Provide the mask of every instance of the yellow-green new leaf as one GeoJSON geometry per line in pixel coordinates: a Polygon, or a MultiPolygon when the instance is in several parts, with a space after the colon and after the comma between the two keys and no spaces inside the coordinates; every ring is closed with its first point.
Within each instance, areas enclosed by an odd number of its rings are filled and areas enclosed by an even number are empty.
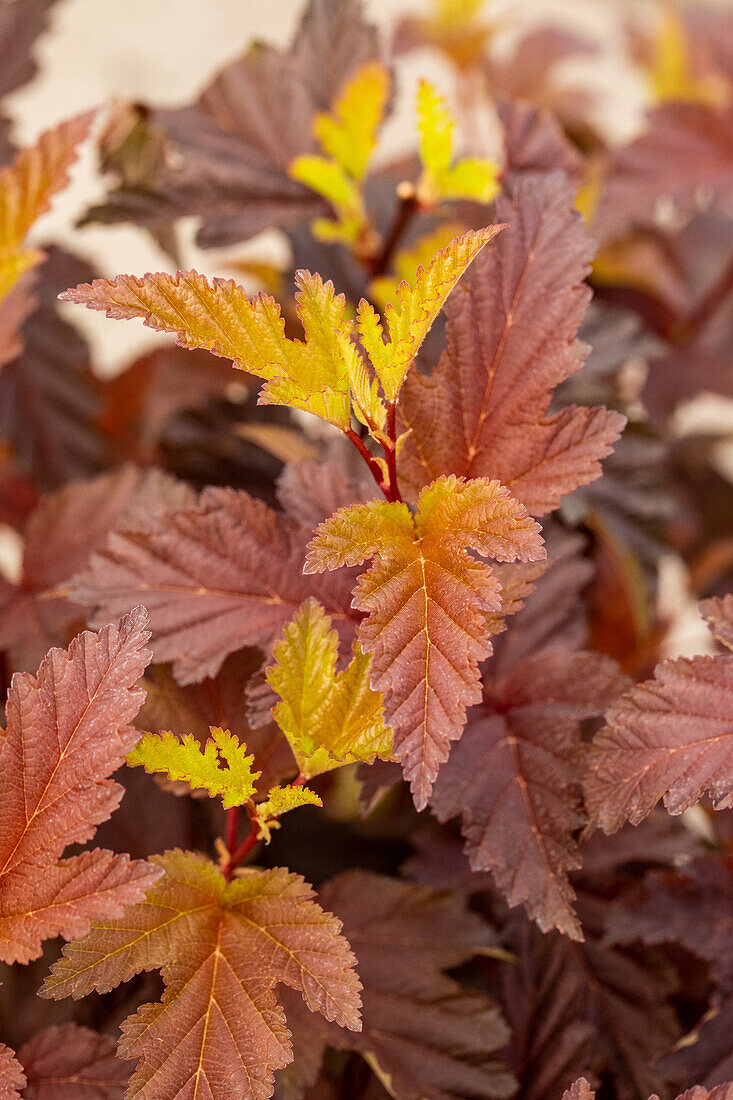
{"type": "Polygon", "coordinates": [[[270,789],[267,801],[257,805],[255,819],[259,828],[258,839],[264,839],[265,843],[269,843],[272,829],[279,827],[277,819],[285,813],[304,805],[323,806],[322,800],[315,792],[304,786],[289,785],[283,787],[277,786],[270,789]]]}
{"type": "Polygon", "coordinates": [[[34,145],[19,152],[12,164],[0,170],[0,300],[4,297],[26,271],[43,259],[43,253],[36,249],[23,248],[24,241],[33,224],[49,207],[52,196],[67,184],[69,169],[76,157],[79,144],[87,135],[93,115],[88,113],[65,122],[53,129],[45,132],[34,145]]]}
{"type": "Polygon", "coordinates": [[[369,302],[364,299],[359,304],[357,321],[361,342],[367,352],[388,401],[395,401],[412,362],[452,289],[477,255],[505,227],[490,226],[477,231],[470,231],[455,239],[434,255],[427,266],[418,268],[413,286],[403,281],[397,289],[396,304],[389,303],[383,312],[389,338],[384,342],[381,319],[369,302]]]}
{"type": "Polygon", "coordinates": [[[499,170],[496,163],[487,159],[460,159],[453,163],[455,122],[445,100],[429,82],[422,80],[419,85],[417,96],[417,118],[419,137],[419,149],[423,170],[418,186],[418,196],[423,204],[430,205],[457,199],[468,199],[486,203],[492,201],[499,191],[499,170]]]}
{"type": "MultiPolygon", "coordinates": [[[[233,361],[234,365],[267,381],[260,400],[264,403],[284,403],[320,417],[344,431],[350,427],[349,365],[340,350],[329,356],[319,336],[322,324],[314,322],[315,312],[312,308],[301,313],[306,336],[305,342],[286,337],[279,305],[270,295],[258,294],[249,300],[243,288],[233,281],[216,278],[211,282],[193,270],[172,275],[151,273],[140,278],[122,275],[113,280],[99,279],[63,293],[60,298],[100,310],[117,319],[143,318],[145,324],[158,331],[176,333],[178,345],[188,348],[202,348],[233,361]]],[[[299,272],[300,299],[298,309],[314,297],[325,315],[338,316],[339,331],[345,332],[343,296],[334,296],[332,284],[323,284],[319,277],[299,272]]]]}
{"type": "Polygon", "coordinates": [[[371,62],[357,71],[346,84],[334,105],[332,112],[317,115],[314,125],[314,130],[324,152],[330,157],[354,180],[360,181],[364,176],[372,155],[376,146],[378,130],[383,120],[389,92],[389,73],[379,62],[371,62]]]}
{"type": "Polygon", "coordinates": [[[211,736],[202,750],[198,741],[189,734],[180,739],[170,732],[144,733],[141,739],[126,759],[129,766],[143,766],[148,773],[165,773],[170,780],[184,781],[193,789],[205,789],[213,797],[221,797],[225,808],[241,805],[253,798],[256,782],[261,773],[251,771],[255,756],[247,755],[245,746],[231,732],[212,727],[211,736]]]}
{"type": "Polygon", "coordinates": [[[286,628],[283,639],[274,647],[275,662],[267,671],[267,681],[280,698],[272,714],[290,743],[301,774],[307,779],[347,763],[358,761],[372,763],[376,757],[392,759],[392,731],[384,723],[382,694],[372,690],[369,679],[370,658],[355,644],[353,660],[343,672],[337,672],[338,638],[331,626],[331,621],[317,601],[309,598],[286,628]]]}
{"type": "Polygon", "coordinates": [[[400,283],[405,280],[408,284],[415,282],[417,270],[429,264],[436,252],[449,245],[452,240],[463,232],[463,227],[457,223],[446,222],[441,224],[432,231],[419,239],[414,246],[397,252],[393,262],[394,274],[379,276],[371,282],[369,289],[370,298],[382,309],[395,297],[400,283]]]}

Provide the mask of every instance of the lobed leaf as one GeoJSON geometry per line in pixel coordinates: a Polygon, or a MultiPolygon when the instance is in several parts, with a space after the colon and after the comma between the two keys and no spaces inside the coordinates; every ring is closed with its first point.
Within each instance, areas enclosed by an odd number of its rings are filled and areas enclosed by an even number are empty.
{"type": "Polygon", "coordinates": [[[37,679],[25,672],[14,676],[6,706],[7,727],[0,741],[0,956],[6,962],[26,962],[39,956],[43,940],[60,935],[67,938],[85,934],[93,917],[117,916],[127,904],[138,901],[160,872],[147,865],[98,848],[64,860],[60,858],[67,845],[88,842],[101,822],[106,821],[120,802],[124,789],[107,777],[121,765],[139,735],[130,724],[142,702],[143,692],[135,686],[149,660],[147,616],[140,607],[117,624],[105,627],[99,634],[79,634],[67,651],[52,649],[41,664],[37,679]]]}
{"type": "Polygon", "coordinates": [[[503,486],[483,478],[470,481],[444,476],[421,492],[414,518],[405,504],[374,501],[340,510],[316,530],[306,562],[306,572],[315,573],[376,559],[374,565],[360,577],[352,605],[368,615],[358,628],[359,641],[372,656],[373,688],[384,693],[386,721],[395,728],[394,751],[412,788],[417,808],[425,807],[439,768],[448,756],[450,742],[461,737],[467,707],[481,699],[478,664],[491,650],[484,614],[499,610],[500,587],[489,566],[468,556],[466,547],[500,561],[533,560],[545,555],[537,526],[503,486]]]}
{"type": "Polygon", "coordinates": [[[492,201],[499,190],[499,174],[497,165],[490,160],[462,159],[453,164],[455,122],[444,99],[428,81],[420,80],[417,94],[417,119],[420,157],[423,167],[423,173],[418,184],[418,193],[423,203],[432,204],[443,200],[468,199],[486,203],[492,201]]]}
{"type": "MultiPolygon", "coordinates": [[[[627,820],[638,825],[661,798],[670,814],[681,814],[709,792],[717,810],[733,806],[733,734],[730,721],[733,714],[733,655],[669,659],[658,665],[653,678],[634,687],[606,713],[606,724],[594,738],[586,782],[586,795],[593,824],[608,833],[617,831],[627,820]]],[[[731,600],[707,601],[707,610],[713,614],[712,628],[718,636],[731,630],[731,600]]]]}
{"type": "Polygon", "coordinates": [[[344,921],[344,930],[356,955],[363,991],[363,1029],[358,1035],[330,1032],[329,1043],[361,1052],[401,1100],[460,1100],[467,1095],[478,1100],[497,1100],[514,1094],[515,1084],[499,1053],[509,1034],[497,1005],[482,993],[464,989],[443,971],[453,969],[496,942],[493,930],[455,894],[440,892],[363,871],[350,871],[339,876],[324,886],[321,899],[344,921]]]}
{"type": "Polygon", "coordinates": [[[360,68],[348,79],[336,100],[331,111],[319,113],[314,119],[314,132],[320,143],[325,154],[333,159],[351,179],[359,181],[363,178],[376,146],[378,130],[383,120],[389,92],[390,77],[388,71],[375,60],[360,68]]]}
{"type": "Polygon", "coordinates": [[[304,805],[313,805],[322,807],[322,800],[315,792],[304,786],[291,785],[283,787],[274,787],[270,790],[267,800],[257,805],[256,809],[255,818],[259,828],[259,838],[268,843],[272,829],[276,827],[276,820],[285,813],[304,805]]]}
{"type": "Polygon", "coordinates": [[[469,231],[435,254],[427,267],[418,267],[413,287],[404,282],[397,287],[396,304],[388,303],[383,315],[387,328],[387,343],[384,342],[382,323],[373,306],[364,299],[359,303],[357,325],[362,345],[368,354],[387,400],[395,401],[415,356],[454,287],[469,266],[484,248],[501,230],[504,226],[492,226],[476,231],[469,231]]]}
{"type": "Polygon", "coordinates": [[[301,607],[292,622],[286,626],[284,636],[274,647],[274,663],[267,669],[267,681],[280,698],[272,714],[292,747],[300,774],[307,779],[344,764],[359,761],[371,763],[378,757],[390,759],[392,750],[392,731],[384,724],[383,697],[369,686],[370,658],[355,643],[353,660],[341,673],[336,671],[338,656],[338,635],[331,628],[331,621],[316,600],[309,599],[301,607]]]}
{"type": "Polygon", "coordinates": [[[497,202],[497,215],[509,224],[492,250],[484,251],[447,303],[447,348],[431,377],[413,371],[401,395],[400,412],[404,427],[410,431],[397,465],[400,478],[413,492],[442,474],[497,478],[536,516],[557,508],[563,496],[600,475],[600,459],[608,455],[625,422],[617,412],[570,406],[548,416],[553,389],[582,366],[585,350],[575,338],[591,292],[584,283],[593,246],[573,208],[574,190],[557,177],[517,181],[509,198],[497,202]]]}
{"type": "Polygon", "coordinates": [[[37,218],[49,209],[51,198],[68,183],[68,171],[76,157],[78,147],[87,135],[93,116],[88,112],[43,133],[36,144],[19,152],[11,165],[0,169],[0,300],[4,298],[25,272],[44,257],[37,249],[23,248],[26,236],[37,218]]]}
{"type": "Polygon", "coordinates": [[[143,766],[148,773],[165,773],[172,781],[183,781],[193,789],[204,789],[213,797],[221,797],[225,810],[252,800],[260,773],[252,770],[254,755],[247,756],[246,746],[239,743],[238,738],[227,731],[212,726],[211,736],[202,749],[198,741],[188,733],[180,739],[168,731],[161,733],[144,733],[137,745],[125,758],[129,766],[143,766]]]}
{"type": "Polygon", "coordinates": [[[56,999],[71,995],[78,999],[94,990],[107,991],[144,970],[161,969],[166,987],[161,1004],[145,1004],[123,1024],[120,1054],[140,1060],[127,1096],[204,1094],[215,1100],[229,1100],[233,1093],[245,1100],[264,1100],[272,1094],[273,1072],[292,1060],[292,1048],[284,1014],[274,995],[278,982],[300,991],[309,1009],[346,1028],[360,1029],[360,984],[353,970],[354,957],[340,932],[342,923],[319,908],[303,879],[282,869],[252,870],[229,884],[213,864],[192,853],[173,851],[150,861],[164,873],[143,902],[128,908],[122,919],[97,922],[87,938],[68,946],[43,987],[42,995],[56,999]]]}
{"type": "Polygon", "coordinates": [[[324,517],[335,502],[354,500],[351,484],[340,474],[325,491],[328,467],[316,475],[309,461],[301,477],[292,470],[287,483],[297,482],[297,490],[287,497],[290,516],[275,511],[246,493],[228,489],[206,488],[195,505],[177,509],[148,522],[142,530],[115,533],[104,550],[93,556],[87,571],[75,579],[72,597],[93,607],[95,621],[123,612],[143,600],[150,611],[157,660],[173,662],[173,673],[182,684],[215,675],[228,655],[245,646],[256,646],[268,653],[283,627],[309,595],[315,595],[348,637],[354,618],[348,607],[349,578],[316,583],[301,576],[306,547],[315,516],[324,517]],[[304,513],[305,526],[295,518],[299,509],[304,513]]]}

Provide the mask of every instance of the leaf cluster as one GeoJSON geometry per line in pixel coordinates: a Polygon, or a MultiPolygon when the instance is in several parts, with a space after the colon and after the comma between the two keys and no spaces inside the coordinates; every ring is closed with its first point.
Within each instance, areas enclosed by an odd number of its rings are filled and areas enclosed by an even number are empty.
{"type": "MultiPolygon", "coordinates": [[[[516,15],[516,26],[476,0],[432,0],[399,22],[390,41],[368,22],[361,0],[308,0],[289,46],[255,43],[214,77],[195,102],[171,109],[117,102],[93,136],[108,191],[79,225],[121,223],[146,230],[165,260],[163,272],[102,278],[80,257],[43,243],[43,218],[90,133],[92,115],[61,122],[19,151],[0,117],[0,667],[4,711],[0,759],[0,1099],[171,1100],[176,1097],[299,1100],[730,1100],[733,1096],[733,580],[728,428],[691,426],[682,407],[703,392],[733,397],[732,20],[727,10],[664,3],[630,14],[614,37],[646,98],[632,139],[610,133],[590,71],[608,61],[609,43],[516,15]],[[150,328],[151,350],[105,379],[75,318],[75,303],[150,328]],[[195,219],[199,247],[251,245],[216,255],[221,277],[192,271],[184,219],[195,219]],[[425,45],[447,61],[439,87],[420,77],[425,45]],[[257,234],[275,227],[287,246],[276,263],[257,234]],[[393,141],[403,114],[409,131],[398,156],[393,141]]],[[[53,0],[0,5],[3,97],[33,77],[33,42],[46,26],[53,0]]]]}

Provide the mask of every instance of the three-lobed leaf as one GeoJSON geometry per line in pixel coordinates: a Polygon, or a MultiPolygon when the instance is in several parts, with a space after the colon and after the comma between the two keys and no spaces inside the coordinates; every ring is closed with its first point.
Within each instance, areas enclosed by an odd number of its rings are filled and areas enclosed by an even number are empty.
{"type": "Polygon", "coordinates": [[[68,945],[42,989],[45,997],[84,996],[94,990],[107,991],[144,970],[161,969],[166,988],[161,1004],[145,1004],[123,1024],[120,1055],[141,1060],[130,1082],[129,1096],[207,1096],[220,1100],[236,1095],[245,1100],[266,1100],[272,1094],[273,1072],[292,1060],[292,1048],[283,1010],[274,997],[279,982],[300,992],[309,1009],[344,1027],[360,1029],[360,984],[354,972],[354,957],[341,933],[341,923],[320,908],[303,879],[283,869],[250,870],[229,884],[213,864],[193,853],[173,851],[150,861],[163,875],[142,902],[127,909],[122,919],[96,922],[86,939],[68,945]]]}
{"type": "Polygon", "coordinates": [[[144,696],[136,684],[149,661],[147,615],[139,608],[116,624],[105,627],[99,634],[79,634],[67,651],[52,649],[42,663],[36,678],[26,673],[15,675],[6,703],[7,727],[0,741],[0,958],[8,962],[26,962],[40,956],[42,941],[60,934],[68,938],[85,934],[93,917],[117,916],[125,906],[138,901],[160,872],[154,867],[102,849],[88,850],[66,859],[60,859],[67,846],[88,841],[119,804],[124,788],[107,777],[118,769],[140,734],[131,725],[144,696]]]}
{"type": "Polygon", "coordinates": [[[307,779],[344,764],[359,761],[371,764],[377,757],[390,759],[392,752],[392,731],[385,725],[382,695],[370,687],[370,657],[355,643],[353,661],[342,671],[337,673],[338,635],[331,628],[331,621],[317,601],[308,599],[285,629],[284,636],[274,647],[274,661],[267,671],[268,682],[279,698],[272,714],[292,748],[301,776],[307,779]]]}
{"type": "MultiPolygon", "coordinates": [[[[273,298],[261,293],[250,299],[234,281],[216,278],[211,281],[191,270],[173,276],[160,273],[138,277],[122,275],[113,280],[98,279],[65,292],[60,298],[103,311],[117,319],[143,318],[145,324],[161,332],[175,333],[181,347],[205,349],[233,361],[234,365],[265,380],[259,400],[264,403],[286,404],[320,417],[345,432],[350,428],[352,411],[373,433],[384,425],[386,410],[357,346],[352,342],[353,323],[345,318],[345,296],[335,294],[333,284],[304,270],[296,273],[296,309],[304,327],[305,341],[288,339],[279,306],[273,298]]],[[[436,254],[426,268],[418,268],[414,287],[402,282],[397,289],[397,305],[387,304],[385,315],[389,339],[385,345],[380,317],[365,299],[360,304],[357,324],[360,340],[388,402],[393,402],[421,345],[454,286],[483,247],[499,232],[500,227],[493,226],[477,231],[469,231],[436,254]]]]}
{"type": "Polygon", "coordinates": [[[454,161],[454,140],[455,122],[444,99],[428,81],[421,79],[417,94],[417,119],[420,157],[423,167],[423,172],[417,188],[420,201],[429,206],[444,200],[466,199],[487,203],[494,199],[499,190],[499,170],[495,162],[485,159],[463,158],[454,161]]]}
{"type": "Polygon", "coordinates": [[[359,578],[352,605],[368,616],[359,624],[358,637],[365,651],[372,654],[372,686],[384,694],[385,717],[395,731],[394,748],[419,808],[425,807],[439,768],[448,756],[450,743],[462,735],[467,707],[481,699],[478,665],[491,651],[485,615],[500,608],[500,586],[488,565],[469,556],[466,547],[499,561],[532,560],[545,556],[538,527],[501,484],[482,478],[467,481],[454,477],[440,478],[421,492],[414,517],[405,503],[374,501],[340,510],[315,531],[305,567],[310,574],[376,559],[372,567],[359,578]]]}

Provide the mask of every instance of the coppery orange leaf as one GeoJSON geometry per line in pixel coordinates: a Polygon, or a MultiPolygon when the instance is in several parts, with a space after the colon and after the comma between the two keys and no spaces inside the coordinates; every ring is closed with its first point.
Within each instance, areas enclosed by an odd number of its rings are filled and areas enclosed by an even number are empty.
{"type": "Polygon", "coordinates": [[[161,1004],[146,1004],[124,1023],[120,1054],[142,1059],[131,1081],[129,1097],[207,1096],[212,1100],[266,1100],[272,1093],[273,1072],[292,1061],[292,1049],[283,1011],[274,995],[278,982],[299,991],[310,1009],[351,1030],[360,1030],[360,984],[353,969],[354,957],[341,933],[341,923],[313,902],[313,891],[300,877],[282,869],[250,870],[230,884],[212,863],[193,853],[173,851],[150,861],[165,873],[143,902],[128,908],[120,920],[96,922],[86,939],[69,945],[43,988],[44,997],[84,996],[93,990],[107,991],[141,971],[161,968],[167,988],[161,1004]]]}
{"type": "Polygon", "coordinates": [[[107,777],[118,768],[140,735],[130,724],[143,700],[143,692],[134,686],[150,659],[146,612],[139,608],[115,625],[106,626],[98,635],[83,633],[66,650],[51,650],[40,667],[37,679],[25,672],[14,677],[6,706],[7,728],[0,743],[0,958],[9,962],[26,962],[40,955],[42,941],[61,934],[67,938],[85,934],[91,918],[118,915],[126,905],[139,900],[160,872],[148,865],[98,848],[64,860],[60,858],[67,845],[87,842],[118,805],[124,789],[107,777]]]}
{"type": "Polygon", "coordinates": [[[386,721],[395,728],[394,750],[412,787],[417,808],[425,807],[439,768],[448,756],[450,742],[461,737],[467,707],[480,699],[478,664],[491,650],[484,614],[499,610],[500,586],[488,565],[469,557],[466,547],[500,561],[533,560],[545,555],[537,526],[501,484],[482,478],[467,481],[453,477],[442,477],[421,492],[414,518],[405,504],[374,501],[340,510],[317,529],[306,561],[306,572],[314,573],[375,559],[375,563],[359,580],[352,605],[369,616],[358,627],[361,646],[373,655],[373,688],[384,693],[386,721]]]}

